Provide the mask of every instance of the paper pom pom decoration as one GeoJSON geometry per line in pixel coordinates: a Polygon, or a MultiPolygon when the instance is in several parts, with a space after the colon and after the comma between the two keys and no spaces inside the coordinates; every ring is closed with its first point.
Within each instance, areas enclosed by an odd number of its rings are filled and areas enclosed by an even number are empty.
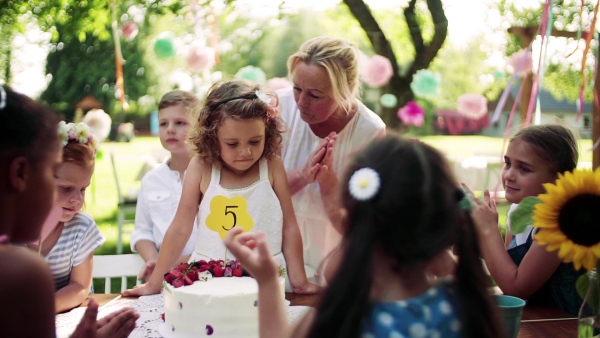
{"type": "Polygon", "coordinates": [[[393,70],[390,60],[380,55],[375,55],[366,61],[366,63],[360,70],[361,77],[364,83],[372,87],[381,87],[387,84],[393,75],[393,70]]]}
{"type": "Polygon", "coordinates": [[[202,43],[198,41],[194,41],[188,46],[185,57],[188,66],[191,71],[195,72],[200,73],[213,67],[215,63],[215,51],[213,48],[206,46],[202,43]]]}
{"type": "Polygon", "coordinates": [[[487,105],[487,99],[483,95],[479,94],[463,94],[458,97],[457,104],[457,112],[462,115],[472,119],[478,119],[484,116],[488,112],[487,105]]]}
{"type": "Polygon", "coordinates": [[[101,109],[92,109],[83,117],[82,122],[86,124],[90,127],[90,131],[96,138],[100,143],[107,138],[110,132],[112,124],[112,120],[110,116],[101,109]]]}
{"type": "Polygon", "coordinates": [[[154,46],[154,51],[157,56],[164,59],[174,56],[176,54],[176,50],[173,41],[173,37],[172,33],[168,32],[164,32],[159,35],[155,41],[154,46]]]}
{"type": "Polygon", "coordinates": [[[515,53],[510,56],[510,64],[514,71],[520,76],[524,76],[528,74],[532,71],[533,61],[532,54],[531,50],[527,49],[522,49],[515,53]]]}
{"type": "Polygon", "coordinates": [[[292,84],[285,78],[277,77],[273,78],[272,78],[267,81],[267,86],[273,90],[283,89],[286,88],[291,88],[292,84]]]}
{"type": "Polygon", "coordinates": [[[391,94],[385,94],[380,97],[380,104],[384,107],[388,108],[392,108],[396,106],[398,102],[398,101],[395,95],[391,94]]]}
{"type": "Polygon", "coordinates": [[[260,84],[266,84],[266,76],[264,72],[261,68],[250,65],[240,68],[234,77],[237,79],[244,79],[260,84]]]}
{"type": "Polygon", "coordinates": [[[416,96],[425,98],[432,97],[438,94],[440,85],[441,79],[440,75],[436,73],[426,69],[421,70],[417,71],[410,86],[412,91],[416,96]]]}
{"type": "Polygon", "coordinates": [[[423,109],[416,103],[410,100],[406,105],[398,110],[398,117],[404,124],[409,125],[413,125],[419,127],[424,123],[424,117],[425,113],[423,109]]]}
{"type": "Polygon", "coordinates": [[[123,24],[121,28],[122,35],[125,39],[130,40],[131,40],[136,37],[139,31],[137,24],[134,22],[129,21],[124,23],[123,24]]]}

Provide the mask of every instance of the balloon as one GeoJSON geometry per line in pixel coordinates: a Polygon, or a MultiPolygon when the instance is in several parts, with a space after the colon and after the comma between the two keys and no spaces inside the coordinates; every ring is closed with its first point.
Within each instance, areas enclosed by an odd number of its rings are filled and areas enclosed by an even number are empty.
{"type": "Polygon", "coordinates": [[[279,77],[275,77],[270,79],[267,81],[267,86],[273,90],[275,90],[292,87],[292,84],[285,78],[279,77]]]}
{"type": "Polygon", "coordinates": [[[191,71],[195,72],[200,73],[213,67],[215,63],[215,50],[212,48],[205,45],[199,41],[194,41],[188,46],[185,57],[187,64],[191,71]]]}
{"type": "Polygon", "coordinates": [[[483,95],[479,94],[463,94],[458,97],[457,102],[457,112],[464,116],[474,119],[478,119],[484,116],[488,112],[487,105],[487,99],[483,95]]]}
{"type": "Polygon", "coordinates": [[[410,86],[412,91],[416,96],[425,98],[429,97],[433,97],[439,93],[439,88],[441,80],[440,75],[431,71],[426,69],[421,70],[417,71],[410,86]]]}
{"type": "Polygon", "coordinates": [[[405,124],[409,125],[411,124],[415,126],[421,126],[424,122],[424,116],[425,112],[418,104],[410,100],[405,106],[399,109],[397,114],[399,119],[405,124]]]}
{"type": "Polygon", "coordinates": [[[138,27],[136,23],[131,21],[129,21],[122,24],[121,30],[123,37],[128,40],[132,40],[137,35],[139,31],[138,27]]]}
{"type": "Polygon", "coordinates": [[[154,44],[154,51],[158,57],[163,59],[171,57],[175,55],[176,51],[175,47],[173,43],[173,34],[169,32],[162,32],[157,38],[154,44]]]}
{"type": "Polygon", "coordinates": [[[260,84],[266,84],[266,75],[261,68],[249,65],[241,68],[237,72],[234,77],[237,79],[244,79],[260,84]]]}
{"type": "Polygon", "coordinates": [[[390,61],[386,57],[379,55],[375,55],[368,60],[364,66],[360,70],[361,77],[364,83],[372,87],[381,87],[387,84],[393,75],[393,69],[390,61]]]}
{"type": "Polygon", "coordinates": [[[387,93],[389,94],[385,94],[380,97],[380,103],[383,107],[390,108],[395,107],[398,102],[398,101],[395,95],[391,94],[387,93]]]}
{"type": "Polygon", "coordinates": [[[58,224],[62,215],[62,206],[54,206],[50,211],[45,221],[42,226],[40,236],[41,241],[45,240],[48,236],[55,228],[58,224]]]}

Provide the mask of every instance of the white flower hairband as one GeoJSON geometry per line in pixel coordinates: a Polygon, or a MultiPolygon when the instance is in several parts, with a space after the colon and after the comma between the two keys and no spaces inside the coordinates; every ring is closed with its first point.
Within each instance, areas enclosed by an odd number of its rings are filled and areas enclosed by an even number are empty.
{"type": "Polygon", "coordinates": [[[349,191],[353,198],[360,201],[365,201],[370,199],[374,197],[377,193],[379,189],[380,185],[380,178],[378,173],[374,169],[366,167],[368,168],[362,168],[354,172],[351,177],[349,181],[349,191]]]}
{"type": "Polygon", "coordinates": [[[272,97],[260,90],[256,90],[255,93],[256,97],[267,106],[267,114],[269,118],[273,119],[277,117],[279,113],[279,108],[271,104],[272,100],[272,97]]]}
{"type": "Polygon", "coordinates": [[[86,124],[82,122],[76,124],[74,123],[66,123],[65,121],[61,121],[58,125],[58,131],[63,147],[67,145],[70,140],[76,140],[80,143],[85,145],[90,144],[95,150],[97,147],[97,140],[91,132],[90,127],[86,124]]]}

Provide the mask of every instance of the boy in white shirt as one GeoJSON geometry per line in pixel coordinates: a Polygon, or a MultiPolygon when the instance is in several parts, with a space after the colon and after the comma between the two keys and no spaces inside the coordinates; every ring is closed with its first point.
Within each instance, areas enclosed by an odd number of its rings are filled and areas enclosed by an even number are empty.
{"type": "MultiPolygon", "coordinates": [[[[199,100],[193,93],[180,90],[173,90],[164,95],[159,104],[159,136],[162,146],[171,153],[170,159],[165,163],[161,164],[147,173],[143,178],[136,208],[135,227],[131,237],[131,249],[141,255],[146,263],[139,276],[143,280],[150,276],[155,265],[164,236],[177,210],[183,186],[183,177],[192,156],[187,144],[188,132],[194,120],[194,108],[199,104],[199,100]]],[[[182,253],[181,262],[194,250],[197,229],[195,227],[182,253]]]]}

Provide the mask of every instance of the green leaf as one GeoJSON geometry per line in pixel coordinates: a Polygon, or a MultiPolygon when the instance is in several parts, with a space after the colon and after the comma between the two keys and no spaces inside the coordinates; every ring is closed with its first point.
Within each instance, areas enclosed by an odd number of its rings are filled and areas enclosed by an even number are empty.
{"type": "Polygon", "coordinates": [[[541,202],[541,200],[534,196],[530,196],[523,199],[519,204],[516,210],[513,211],[510,216],[510,227],[512,235],[521,233],[525,230],[526,226],[533,223],[532,215],[536,204],[541,202]]]}
{"type": "Polygon", "coordinates": [[[582,299],[584,299],[588,289],[589,282],[589,278],[587,274],[583,274],[578,277],[578,278],[576,282],[576,290],[579,295],[582,299]]]}

